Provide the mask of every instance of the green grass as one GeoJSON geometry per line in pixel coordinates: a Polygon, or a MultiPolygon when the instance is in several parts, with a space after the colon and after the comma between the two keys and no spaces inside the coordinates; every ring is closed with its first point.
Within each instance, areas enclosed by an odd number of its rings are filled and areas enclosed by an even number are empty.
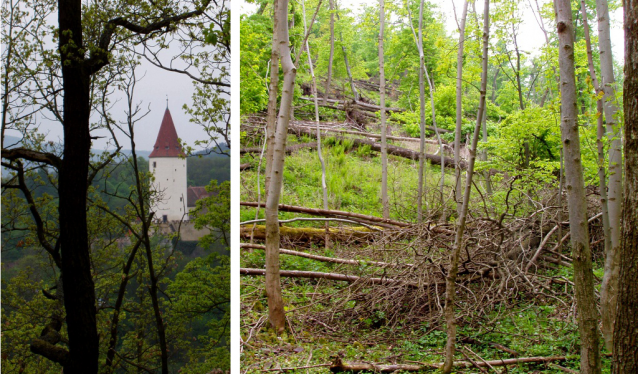
{"type": "MultiPolygon", "coordinates": [[[[322,154],[326,164],[326,181],[328,192],[328,209],[343,210],[382,217],[381,190],[381,161],[377,152],[371,152],[369,147],[352,148],[352,142],[335,142],[334,138],[328,138],[323,141],[322,154]]],[[[313,150],[302,150],[286,158],[283,175],[284,187],[280,202],[286,204],[318,208],[323,206],[321,184],[321,166],[317,152],[313,150]]],[[[388,192],[390,203],[390,218],[409,221],[416,221],[416,210],[414,204],[404,202],[416,200],[418,177],[418,162],[391,156],[388,168],[388,192]]],[[[426,169],[427,181],[427,195],[439,197],[438,184],[440,180],[440,167],[427,165],[426,169]]],[[[242,199],[246,199],[247,191],[256,191],[256,172],[252,170],[242,173],[242,199]]],[[[254,210],[243,208],[241,218],[242,222],[254,218],[254,210]]],[[[450,186],[452,182],[452,174],[448,171],[446,185],[450,186]]],[[[245,157],[242,162],[253,162],[256,166],[258,161],[245,157]]],[[[428,207],[438,209],[441,205],[437,202],[428,207]]],[[[282,212],[281,219],[294,216],[282,212]]],[[[262,187],[262,196],[264,196],[263,184],[264,176],[262,171],[261,181],[262,187]]],[[[430,196],[427,201],[434,200],[430,196]]],[[[294,144],[289,138],[289,144],[294,144]]],[[[305,142],[304,138],[298,142],[305,142]]]]}

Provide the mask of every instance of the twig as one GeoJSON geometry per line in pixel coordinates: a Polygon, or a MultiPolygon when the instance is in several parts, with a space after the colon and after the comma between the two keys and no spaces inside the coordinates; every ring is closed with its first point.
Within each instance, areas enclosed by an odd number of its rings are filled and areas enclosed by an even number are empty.
{"type": "Polygon", "coordinates": [[[320,367],[328,367],[332,365],[330,364],[315,364],[317,365],[312,365],[296,367],[283,368],[267,369],[262,369],[261,371],[265,372],[274,371],[292,371],[296,370],[313,368],[320,367]]]}

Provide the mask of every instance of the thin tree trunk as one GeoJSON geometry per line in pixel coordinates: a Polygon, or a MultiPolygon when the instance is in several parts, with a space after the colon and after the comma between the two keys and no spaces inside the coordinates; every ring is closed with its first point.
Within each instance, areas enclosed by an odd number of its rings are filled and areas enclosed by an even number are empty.
{"type": "MultiPolygon", "coordinates": [[[[160,349],[160,354],[161,370],[162,374],[168,374],[168,352],[166,336],[166,328],[161,313],[158,297],[158,293],[159,289],[158,285],[159,279],[155,272],[150,234],[153,214],[146,205],[148,195],[140,175],[140,169],[137,162],[137,158],[134,127],[134,122],[131,113],[134,113],[133,102],[133,98],[135,78],[135,73],[133,70],[133,84],[130,89],[126,91],[127,95],[128,110],[129,116],[127,120],[129,132],[131,149],[131,156],[133,163],[133,170],[135,174],[135,188],[137,193],[138,213],[138,217],[142,223],[142,230],[141,234],[142,242],[144,246],[147,260],[147,265],[149,272],[150,287],[148,289],[151,300],[157,331],[157,336],[160,349]]],[[[179,240],[179,229],[178,234],[177,240],[179,240]]]]}
{"type": "MultiPolygon", "coordinates": [[[[355,87],[353,78],[349,63],[347,56],[347,52],[344,43],[342,33],[343,32],[339,31],[339,39],[341,43],[342,52],[344,57],[344,61],[349,80],[350,85],[353,96],[355,102],[359,102],[360,98],[359,94],[355,87]]],[[[336,3],[335,6],[337,20],[340,20],[339,13],[338,3],[336,3]]]]}
{"type": "Polygon", "coordinates": [[[465,28],[468,6],[468,1],[465,0],[459,28],[459,43],[457,57],[456,100],[456,124],[454,144],[454,158],[456,167],[455,174],[455,198],[457,206],[457,211],[459,214],[462,209],[461,201],[462,201],[461,181],[460,156],[460,145],[462,133],[462,83],[463,57],[465,33],[465,28]]]}
{"type": "MultiPolygon", "coordinates": [[[[486,191],[489,197],[493,193],[492,189],[491,180],[489,170],[486,170],[484,174],[486,185],[486,191]]],[[[488,138],[487,127],[486,123],[487,113],[486,115],[487,109],[483,114],[482,123],[483,142],[487,144],[488,138]]],[[[481,156],[483,162],[488,160],[487,150],[483,150],[481,156]]]]}
{"type": "Polygon", "coordinates": [[[330,33],[330,51],[328,63],[327,79],[326,84],[324,100],[328,98],[330,93],[330,89],[332,73],[333,62],[334,54],[334,0],[329,0],[330,21],[329,25],[330,33]]]}
{"type": "MultiPolygon", "coordinates": [[[[420,66],[419,71],[419,87],[420,109],[420,138],[418,183],[417,206],[417,217],[418,223],[422,223],[423,211],[423,200],[425,177],[425,165],[424,161],[425,147],[425,104],[424,71],[425,64],[424,59],[423,46],[423,12],[424,0],[421,0],[419,8],[419,24],[417,44],[419,55],[420,66]]],[[[411,16],[409,22],[412,29],[413,29],[411,16]]],[[[441,152],[441,156],[443,156],[444,152],[441,152]]]]}
{"type": "Polygon", "coordinates": [[[577,120],[578,115],[574,63],[574,32],[572,18],[571,4],[569,0],[556,0],[557,14],[557,23],[559,42],[559,61],[561,89],[561,130],[565,163],[565,178],[568,202],[575,289],[579,330],[581,342],[581,374],[601,373],[598,330],[598,316],[597,309],[591,306],[596,305],[594,294],[593,275],[587,223],[587,209],[581,160],[580,141],[577,120]]]}
{"type": "Polygon", "coordinates": [[[279,43],[278,47],[284,78],[280,107],[277,122],[272,160],[268,160],[272,165],[269,188],[267,194],[265,213],[266,223],[266,277],[265,286],[268,298],[269,317],[271,325],[277,334],[283,333],[286,323],[281,290],[279,267],[279,241],[278,207],[282,186],[284,158],[286,145],[287,129],[289,123],[296,70],[291,58],[288,25],[287,21],[288,13],[288,0],[277,0],[277,9],[275,17],[276,26],[274,33],[279,43]]]}
{"type": "Polygon", "coordinates": [[[617,309],[614,331],[613,363],[612,374],[638,373],[638,281],[638,229],[638,163],[638,22],[638,0],[624,0],[625,47],[625,74],[623,99],[624,103],[625,127],[624,133],[625,139],[625,170],[626,180],[624,194],[624,204],[622,236],[622,243],[620,249],[620,255],[623,260],[620,265],[620,276],[617,309]]]}
{"type": "MultiPolygon", "coordinates": [[[[601,313],[603,338],[607,349],[612,352],[613,346],[613,325],[615,317],[615,309],[617,293],[617,284],[619,267],[619,263],[614,264],[614,257],[611,251],[612,247],[608,206],[607,188],[605,170],[605,159],[603,139],[604,135],[603,112],[603,98],[599,96],[597,103],[597,143],[599,188],[600,192],[603,217],[604,250],[606,255],[606,265],[613,266],[613,270],[605,268],[605,273],[601,287],[601,313]]],[[[583,20],[583,26],[587,49],[588,64],[591,78],[595,90],[597,94],[602,90],[598,82],[594,66],[591,45],[585,1],[581,0],[581,12],[583,20]]]]}
{"type": "Polygon", "coordinates": [[[445,160],[444,147],[440,132],[436,123],[435,107],[433,93],[434,95],[434,82],[430,78],[427,68],[423,59],[422,63],[422,67],[425,74],[425,78],[428,83],[430,92],[430,101],[432,113],[432,122],[438,142],[441,156],[441,162],[440,197],[440,201],[442,209],[442,214],[440,220],[442,222],[446,222],[446,209],[444,199],[445,170],[445,160]]]}
{"type": "Polygon", "coordinates": [[[425,62],[423,48],[422,24],[423,20],[423,8],[424,4],[421,0],[419,11],[419,29],[418,38],[412,24],[412,18],[409,7],[407,9],[410,21],[409,24],[413,34],[419,52],[420,60],[419,83],[420,89],[420,104],[421,116],[419,166],[419,184],[417,202],[417,208],[418,222],[422,223],[422,203],[425,174],[424,162],[425,156],[425,117],[424,78],[428,82],[433,126],[438,142],[440,148],[441,160],[440,201],[443,211],[441,220],[446,221],[446,216],[443,191],[445,179],[445,160],[443,144],[436,122],[436,115],[433,95],[434,91],[434,85],[430,78],[425,62]]]}
{"type": "Polygon", "coordinates": [[[268,194],[271,176],[274,147],[277,116],[277,106],[279,75],[279,45],[277,37],[278,19],[277,20],[278,5],[278,1],[274,0],[273,9],[273,37],[271,47],[270,74],[269,93],[269,99],[267,109],[267,118],[265,135],[266,137],[266,167],[264,180],[265,186],[265,191],[266,199],[268,194]]]}
{"type": "MultiPolygon", "coordinates": [[[[516,58],[516,66],[515,71],[516,81],[516,85],[519,101],[519,106],[521,110],[525,110],[524,100],[523,102],[522,86],[520,74],[521,66],[521,57],[520,52],[517,41],[517,36],[516,31],[512,23],[512,36],[515,48],[516,58]]],[[[523,145],[524,155],[523,165],[526,169],[529,167],[530,157],[530,148],[528,140],[524,140],[523,145]]]]}
{"type": "Polygon", "coordinates": [[[380,12],[380,29],[378,43],[379,66],[380,86],[380,100],[381,140],[382,175],[381,198],[383,209],[383,217],[387,219],[389,218],[389,205],[387,191],[387,142],[386,138],[387,132],[385,102],[385,86],[384,63],[384,57],[383,44],[385,19],[384,4],[384,0],[379,0],[380,12]]]}
{"type": "Polygon", "coordinates": [[[489,30],[489,0],[485,0],[484,11],[483,48],[480,98],[476,124],[474,130],[468,163],[467,174],[463,202],[459,216],[453,251],[451,255],[450,267],[446,280],[446,298],[444,310],[447,329],[447,341],[445,349],[445,361],[441,371],[444,373],[450,373],[453,367],[456,337],[456,323],[454,311],[454,307],[456,288],[456,282],[460,252],[462,248],[464,232],[471,190],[474,167],[482,117],[485,110],[486,100],[488,62],[489,30]]]}
{"type": "MultiPolygon", "coordinates": [[[[326,179],[326,168],[322,153],[319,114],[319,109],[317,93],[317,84],[308,43],[306,39],[305,46],[308,58],[309,68],[313,83],[313,90],[315,114],[317,145],[317,151],[322,170],[322,179],[321,177],[323,200],[323,209],[328,211],[328,201],[326,179]]],[[[330,247],[329,223],[326,221],[325,226],[326,230],[325,245],[326,249],[330,247]]],[[[302,3],[304,18],[303,17],[304,25],[304,33],[306,33],[305,3],[305,0],[302,3]]]]}
{"type": "Polygon", "coordinates": [[[601,87],[604,92],[603,105],[609,142],[609,170],[608,199],[609,233],[611,244],[606,250],[603,281],[601,288],[602,329],[605,344],[608,350],[613,349],[613,324],[615,316],[619,271],[621,259],[619,255],[621,239],[622,191],[622,159],[621,128],[616,117],[617,109],[615,94],[616,94],[616,85],[613,70],[613,59],[611,47],[608,4],[607,0],[596,0],[597,9],[601,78],[601,87]]]}

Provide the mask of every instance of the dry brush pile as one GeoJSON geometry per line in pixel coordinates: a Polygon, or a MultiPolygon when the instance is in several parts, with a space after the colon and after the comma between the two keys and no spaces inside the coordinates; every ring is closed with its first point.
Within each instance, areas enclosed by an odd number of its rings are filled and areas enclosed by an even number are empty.
{"type": "MultiPolygon", "coordinates": [[[[314,272],[303,269],[282,270],[282,277],[288,282],[300,282],[297,278],[311,279],[315,288],[308,305],[292,305],[288,314],[294,321],[330,335],[343,328],[343,321],[350,321],[350,328],[388,326],[420,326],[426,322],[433,322],[436,327],[442,315],[445,301],[445,283],[455,232],[454,224],[436,222],[437,214],[423,225],[408,224],[395,221],[375,222],[367,215],[344,216],[347,212],[314,210],[301,207],[282,206],[281,210],[294,211],[298,209],[308,215],[347,219],[367,226],[353,227],[341,224],[330,229],[333,256],[322,256],[325,234],[322,222],[315,228],[282,226],[281,256],[299,256],[333,264],[330,272],[314,272]],[[323,293],[322,289],[329,284],[334,289],[337,283],[338,293],[323,293]],[[310,307],[322,303],[322,308],[310,307]]],[[[547,270],[570,266],[568,222],[562,221],[556,191],[548,190],[539,200],[531,203],[527,194],[509,194],[506,211],[497,215],[490,213],[490,208],[474,206],[468,223],[461,258],[457,283],[456,313],[460,321],[468,322],[497,308],[523,299],[541,304],[561,304],[567,318],[573,318],[575,307],[573,300],[573,283],[566,277],[547,270]],[[517,209],[531,213],[515,215],[517,209]]],[[[593,189],[589,201],[591,238],[594,253],[602,253],[599,205],[593,189]]],[[[260,240],[259,226],[247,225],[242,230],[242,235],[247,241],[252,232],[255,243],[260,240]]],[[[241,269],[244,275],[262,275],[261,269],[241,269]]],[[[243,250],[260,248],[259,244],[245,243],[243,250]]],[[[244,306],[251,305],[250,296],[244,296],[244,306]]]]}

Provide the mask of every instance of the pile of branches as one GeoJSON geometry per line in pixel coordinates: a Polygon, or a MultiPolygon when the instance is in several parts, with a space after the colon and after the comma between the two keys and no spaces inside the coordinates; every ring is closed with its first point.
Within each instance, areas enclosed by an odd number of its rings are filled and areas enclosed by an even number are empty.
{"type": "MultiPolygon", "coordinates": [[[[282,256],[294,255],[334,264],[330,273],[306,271],[282,271],[283,282],[314,282],[318,291],[324,284],[340,289],[339,294],[325,295],[319,291],[312,295],[312,303],[326,304],[322,311],[302,309],[295,313],[295,319],[333,334],[346,321],[352,321],[351,328],[401,325],[421,325],[425,322],[433,322],[435,327],[441,318],[445,301],[446,278],[456,229],[453,224],[434,224],[434,216],[429,223],[389,226],[379,231],[369,231],[363,240],[361,236],[341,237],[332,249],[334,256],[327,257],[317,253],[317,243],[282,236],[282,256]],[[296,278],[311,278],[302,281],[296,278]]],[[[523,217],[516,218],[505,214],[495,218],[480,215],[477,208],[468,222],[460,260],[457,287],[456,309],[459,319],[484,316],[496,307],[524,298],[529,301],[536,300],[539,304],[560,303],[568,313],[565,318],[574,318],[573,284],[567,277],[548,275],[547,269],[572,265],[569,250],[569,227],[566,212],[557,207],[556,194],[548,195],[543,202],[536,202],[537,209],[523,217]]],[[[600,251],[596,245],[601,241],[600,218],[596,197],[590,198],[590,229],[594,252],[600,251]]],[[[248,248],[261,248],[258,244],[243,244],[248,248]]],[[[259,275],[242,268],[244,274],[259,275]]]]}

